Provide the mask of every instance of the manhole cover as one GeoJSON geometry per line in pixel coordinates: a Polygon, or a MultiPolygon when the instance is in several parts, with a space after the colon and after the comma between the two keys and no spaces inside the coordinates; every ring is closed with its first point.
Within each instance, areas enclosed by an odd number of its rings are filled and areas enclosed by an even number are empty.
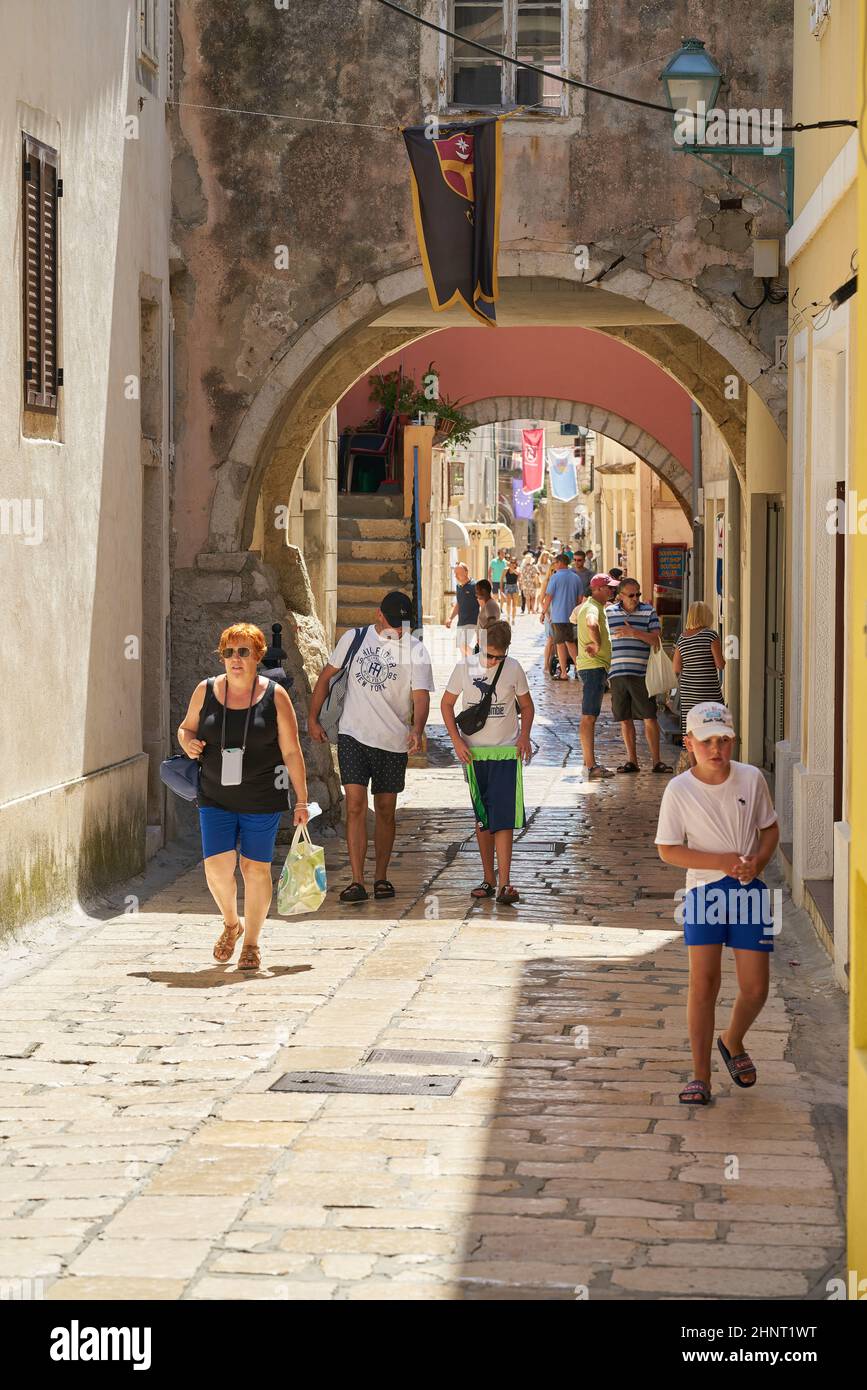
{"type": "Polygon", "coordinates": [[[275,1091],[347,1094],[351,1093],[425,1095],[453,1095],[462,1078],[453,1076],[425,1076],[379,1075],[350,1072],[345,1073],[331,1072],[301,1071],[284,1074],[268,1089],[275,1091]]]}
{"type": "Polygon", "coordinates": [[[493,1058],[493,1054],[482,1050],[466,1053],[448,1051],[444,1052],[416,1050],[374,1049],[364,1060],[370,1063],[399,1063],[423,1065],[454,1065],[458,1066],[479,1065],[487,1065],[493,1058]]]}

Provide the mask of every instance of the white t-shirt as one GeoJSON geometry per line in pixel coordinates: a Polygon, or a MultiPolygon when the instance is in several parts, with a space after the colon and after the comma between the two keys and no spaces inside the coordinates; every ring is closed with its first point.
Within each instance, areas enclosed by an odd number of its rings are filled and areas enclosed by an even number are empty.
{"type": "MultiPolygon", "coordinates": [[[[469,746],[512,746],[516,743],[519,732],[518,714],[515,702],[516,697],[527,694],[529,689],[526,674],[517,659],[507,656],[504,661],[487,721],[481,730],[474,734],[461,734],[469,746]]],[[[479,663],[477,659],[472,658],[455,666],[446,688],[449,693],[462,697],[461,705],[463,709],[480,702],[484,693],[482,687],[493,682],[498,663],[489,666],[479,663]]]]}
{"type": "MultiPolygon", "coordinates": [[[[412,719],[412,690],[430,691],[434,689],[430,656],[422,643],[409,635],[398,637],[392,633],[378,634],[375,627],[370,625],[352,662],[347,679],[345,702],[338,728],[339,733],[348,735],[368,747],[402,753],[407,751],[412,719]]],[[[355,631],[354,627],[342,635],[329,658],[328,664],[339,669],[353,642],[355,631]]]]}
{"type": "MultiPolygon", "coordinates": [[[[670,780],[662,797],[655,843],[667,845],[683,845],[701,852],[749,856],[756,851],[759,832],[776,822],[777,817],[765,779],[760,770],[752,765],[731,761],[728,779],[720,785],[703,784],[690,770],[670,780]]],[[[702,883],[707,884],[725,877],[725,871],[709,868],[687,868],[686,887],[688,891],[702,883]]]]}

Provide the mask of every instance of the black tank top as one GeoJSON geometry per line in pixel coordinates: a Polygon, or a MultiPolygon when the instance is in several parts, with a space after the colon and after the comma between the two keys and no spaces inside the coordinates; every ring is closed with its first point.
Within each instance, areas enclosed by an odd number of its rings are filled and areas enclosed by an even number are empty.
{"type": "MultiPolygon", "coordinates": [[[[252,704],[243,763],[242,783],[234,786],[222,786],[221,732],[224,708],[214,693],[214,679],[208,681],[196,737],[205,741],[201,762],[199,805],[249,814],[265,814],[288,809],[289,802],[285,770],[280,776],[282,790],[275,786],[283,761],[278,741],[274,682],[270,680],[264,695],[252,704]]],[[[246,707],[238,709],[226,708],[225,747],[242,747],[247,711],[246,707]]]]}

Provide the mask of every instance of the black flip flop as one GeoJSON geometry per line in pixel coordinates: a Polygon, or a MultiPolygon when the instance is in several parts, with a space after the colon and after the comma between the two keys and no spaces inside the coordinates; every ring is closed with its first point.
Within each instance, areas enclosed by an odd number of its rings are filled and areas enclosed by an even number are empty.
{"type": "Polygon", "coordinates": [[[357,903],[368,899],[369,895],[363,885],[357,881],[353,881],[349,886],[340,893],[339,900],[346,903],[357,903]]]}
{"type": "Polygon", "coordinates": [[[696,1079],[686,1084],[679,1094],[680,1103],[688,1105],[708,1105],[712,1099],[710,1088],[707,1083],[696,1079]]]}
{"type": "Polygon", "coordinates": [[[717,1040],[717,1045],[724,1062],[734,1083],[741,1088],[748,1089],[753,1087],[757,1080],[757,1073],[754,1063],[747,1053],[732,1055],[725,1046],[720,1035],[717,1040]],[[740,1074],[751,1071],[754,1075],[754,1080],[749,1082],[743,1080],[740,1074]],[[742,1065],[738,1066],[739,1061],[742,1065]]]}
{"type": "Polygon", "coordinates": [[[374,899],[387,899],[395,897],[395,891],[394,887],[390,881],[386,879],[379,879],[374,882],[374,899]]]}
{"type": "Polygon", "coordinates": [[[496,890],[495,886],[488,881],[484,881],[476,887],[478,888],[471,890],[470,896],[476,900],[489,899],[495,896],[496,890]]]}

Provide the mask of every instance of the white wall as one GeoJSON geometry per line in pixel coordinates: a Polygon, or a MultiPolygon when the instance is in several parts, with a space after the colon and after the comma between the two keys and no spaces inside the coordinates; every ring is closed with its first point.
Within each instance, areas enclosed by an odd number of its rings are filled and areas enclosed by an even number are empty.
{"type": "MultiPolygon", "coordinates": [[[[148,518],[167,517],[168,429],[168,264],[170,166],[165,114],[165,7],[161,6],[163,62],[155,82],[141,85],[136,57],[137,0],[32,1],[4,5],[0,76],[0,227],[7,254],[0,290],[0,486],[3,498],[39,499],[43,506],[44,540],[30,546],[18,535],[0,534],[0,587],[13,614],[16,637],[6,652],[5,686],[23,701],[14,739],[7,740],[0,770],[0,859],[15,866],[6,924],[69,896],[87,883],[144,858],[145,761],[142,751],[142,657],[126,657],[142,637],[142,539],[143,467],[150,472],[148,518]],[[59,205],[60,403],[56,419],[24,412],[22,384],[21,131],[58,148],[64,193],[59,205]],[[140,408],[126,379],[140,375],[140,294],[157,295],[162,393],[159,446],[143,465],[140,408]],[[138,139],[126,138],[125,116],[138,117],[138,139]]],[[[166,569],[159,568],[149,591],[152,604],[167,601],[166,569]]],[[[166,530],[152,537],[152,555],[168,550],[166,530]]]]}

